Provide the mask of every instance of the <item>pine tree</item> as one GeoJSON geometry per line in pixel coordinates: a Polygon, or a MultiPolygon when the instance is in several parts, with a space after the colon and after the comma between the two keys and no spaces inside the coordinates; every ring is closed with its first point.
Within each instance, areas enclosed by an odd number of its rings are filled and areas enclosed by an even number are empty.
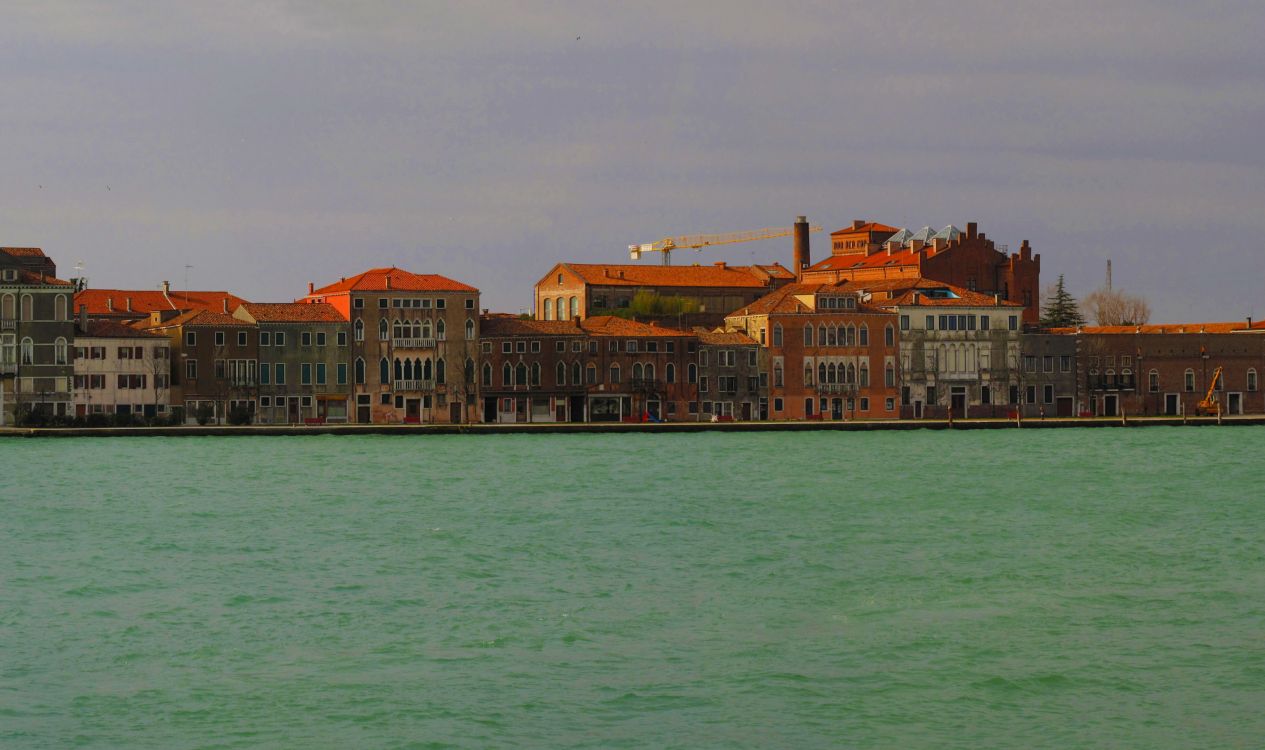
{"type": "Polygon", "coordinates": [[[1065,290],[1064,277],[1060,275],[1052,296],[1044,308],[1041,325],[1048,328],[1065,327],[1075,327],[1085,324],[1085,319],[1080,311],[1076,299],[1065,290]]]}

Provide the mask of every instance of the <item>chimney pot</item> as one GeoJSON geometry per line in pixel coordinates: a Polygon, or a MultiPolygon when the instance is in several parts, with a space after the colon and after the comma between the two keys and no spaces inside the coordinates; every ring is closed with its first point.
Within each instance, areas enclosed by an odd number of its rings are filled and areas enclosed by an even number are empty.
{"type": "Polygon", "coordinates": [[[225,296],[222,300],[222,305],[223,311],[226,315],[229,311],[228,306],[228,300],[225,296]]]}
{"type": "Polygon", "coordinates": [[[112,297],[107,297],[106,302],[107,310],[111,312],[114,310],[112,297]]]}
{"type": "Polygon", "coordinates": [[[865,221],[862,219],[854,219],[851,223],[851,230],[858,230],[864,225],[865,221]]]}
{"type": "Polygon", "coordinates": [[[308,294],[310,295],[314,293],[314,283],[310,281],[308,283],[308,294]]]}
{"type": "Polygon", "coordinates": [[[131,297],[125,297],[125,310],[128,312],[132,312],[132,301],[131,297]]]}
{"type": "Polygon", "coordinates": [[[170,290],[170,282],[165,279],[162,283],[163,291],[164,295],[169,294],[170,290]]]}
{"type": "Polygon", "coordinates": [[[388,291],[392,288],[391,283],[391,278],[388,273],[385,277],[385,287],[388,291]]]}

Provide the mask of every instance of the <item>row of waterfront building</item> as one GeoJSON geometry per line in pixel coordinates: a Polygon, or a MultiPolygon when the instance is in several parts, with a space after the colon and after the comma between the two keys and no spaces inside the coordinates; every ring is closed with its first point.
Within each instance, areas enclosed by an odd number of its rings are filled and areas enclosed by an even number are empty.
{"type": "Polygon", "coordinates": [[[846,419],[1173,414],[1192,413],[1211,388],[1225,414],[1265,412],[1258,376],[1265,363],[1265,325],[1241,322],[1043,330],[1038,324],[1040,259],[1025,243],[1013,255],[975,227],[912,231],[858,220],[831,235],[831,255],[813,265],[805,231],[797,232],[792,266],[557,264],[535,284],[533,316],[498,314],[481,308],[478,288],[443,276],[382,267],[346,277],[285,302],[251,302],[224,291],[92,289],[57,277],[55,263],[37,248],[0,248],[0,419],[2,423],[121,414],[176,421],[411,423],[846,419]]]}

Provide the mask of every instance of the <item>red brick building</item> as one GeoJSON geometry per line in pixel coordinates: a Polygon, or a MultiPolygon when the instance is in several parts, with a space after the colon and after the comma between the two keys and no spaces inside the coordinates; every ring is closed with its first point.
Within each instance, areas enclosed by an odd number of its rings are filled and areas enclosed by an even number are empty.
{"type": "Polygon", "coordinates": [[[542,321],[495,315],[484,317],[479,369],[483,421],[492,422],[597,422],[649,418],[675,422],[693,418],[689,409],[697,409],[697,386],[686,379],[697,352],[697,337],[679,330],[607,316],[592,317],[579,321],[542,321]]]}
{"type": "Polygon", "coordinates": [[[171,397],[173,406],[183,406],[186,422],[193,422],[200,408],[208,409],[214,422],[223,423],[234,408],[243,408],[253,415],[257,412],[258,386],[258,329],[255,324],[221,313],[199,310],[179,312],[169,310],[152,312],[147,320],[136,324],[139,329],[167,336],[171,342],[171,397]]]}
{"type": "Polygon", "coordinates": [[[794,280],[794,274],[780,265],[730,266],[722,261],[711,265],[664,266],[658,265],[559,263],[534,285],[534,309],[537,320],[566,320],[608,314],[629,307],[637,294],[643,292],[664,297],[683,297],[694,303],[700,313],[712,315],[718,321],[726,314],[761,297],[780,286],[794,280]]]}
{"type": "Polygon", "coordinates": [[[309,293],[299,302],[328,303],[350,324],[352,384],[355,410],[351,420],[358,423],[456,423],[476,421],[480,418],[474,365],[478,356],[479,289],[437,274],[417,274],[394,267],[373,269],[318,289],[309,284],[309,293]]]}
{"type": "Polygon", "coordinates": [[[1040,254],[1034,255],[1025,239],[1016,253],[1009,253],[1007,245],[998,245],[978,231],[975,223],[967,223],[965,232],[950,225],[936,232],[927,226],[916,232],[858,220],[849,227],[832,233],[832,255],[803,271],[803,282],[830,283],[841,281],[875,281],[925,278],[985,294],[1000,294],[1002,299],[1024,305],[1023,322],[1034,324],[1040,320],[1039,297],[1040,254]]]}
{"type": "Polygon", "coordinates": [[[896,418],[898,414],[900,340],[897,315],[863,301],[860,293],[837,284],[799,283],[784,287],[726,317],[728,328],[742,331],[766,347],[769,371],[768,390],[769,419],[844,418],[896,418]]]}

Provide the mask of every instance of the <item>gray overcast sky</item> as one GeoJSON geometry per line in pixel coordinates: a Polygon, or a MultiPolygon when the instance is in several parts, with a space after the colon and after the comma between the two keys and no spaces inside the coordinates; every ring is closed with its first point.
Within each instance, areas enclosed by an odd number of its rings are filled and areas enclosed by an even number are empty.
{"type": "MultiPolygon", "coordinates": [[[[451,276],[482,288],[485,306],[510,312],[530,308],[530,285],[557,260],[626,262],[626,245],[676,234],[787,225],[800,213],[831,231],[858,217],[909,227],[976,221],[989,236],[1014,248],[1026,238],[1042,256],[1045,282],[1062,273],[1078,298],[1100,283],[1110,256],[1117,286],[1150,297],[1157,321],[1265,318],[1265,261],[1257,239],[1264,236],[1265,8],[1253,2],[864,2],[651,2],[269,3],[256,0],[192,3],[17,1],[0,9],[0,244],[43,246],[65,277],[81,259],[95,287],[154,288],[164,279],[205,289],[227,289],[253,300],[283,300],[372,266],[390,265],[451,276]]],[[[691,259],[790,263],[789,239],[711,249],[691,259]]],[[[814,259],[829,252],[825,233],[814,235],[814,259]]]]}

